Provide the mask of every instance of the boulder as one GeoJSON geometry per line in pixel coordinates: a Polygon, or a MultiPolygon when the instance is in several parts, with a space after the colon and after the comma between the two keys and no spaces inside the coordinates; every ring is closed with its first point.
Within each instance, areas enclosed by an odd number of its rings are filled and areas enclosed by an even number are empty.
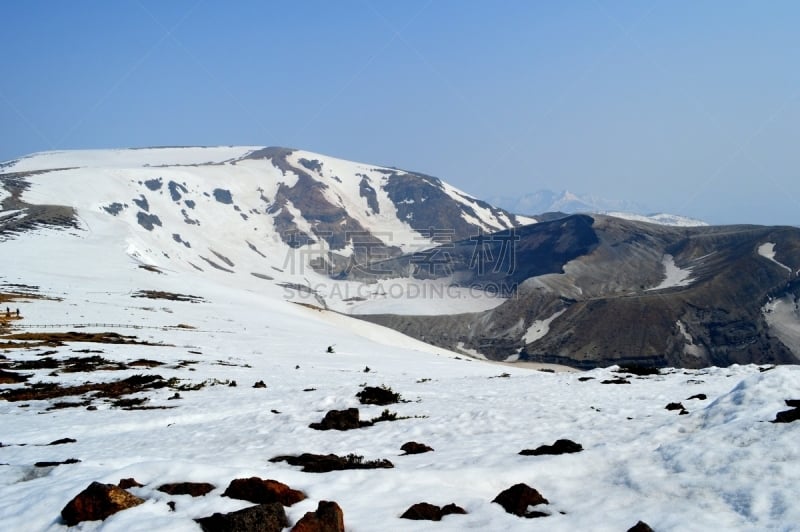
{"type": "Polygon", "coordinates": [[[454,514],[467,514],[466,510],[452,503],[441,507],[426,502],[422,502],[413,505],[406,510],[401,516],[401,518],[413,520],[421,520],[440,521],[444,516],[454,514]]]}
{"type": "Polygon", "coordinates": [[[277,502],[285,506],[291,506],[296,503],[305,499],[306,495],[301,491],[292,489],[287,485],[277,481],[269,479],[262,479],[258,477],[252,477],[244,479],[233,479],[222,496],[224,496],[236,499],[245,500],[255,503],[261,504],[277,502]]]}
{"type": "Polygon", "coordinates": [[[209,483],[180,482],[182,483],[172,483],[164,484],[158,487],[157,490],[171,495],[190,495],[194,497],[204,496],[215,488],[215,486],[209,483]]]}
{"type": "Polygon", "coordinates": [[[315,512],[307,512],[295,525],[290,532],[345,532],[343,513],[337,502],[324,501],[320,501],[315,512]]]}
{"type": "Polygon", "coordinates": [[[263,504],[224,514],[215,513],[211,516],[194,520],[201,526],[203,532],[281,532],[289,523],[283,506],[278,502],[263,504]]]}
{"type": "Polygon", "coordinates": [[[407,455],[416,454],[420,454],[428,452],[434,451],[434,449],[425,444],[420,443],[411,441],[406,443],[401,446],[401,450],[407,455]]]}
{"type": "Polygon", "coordinates": [[[399,394],[394,392],[390,388],[380,387],[373,387],[367,386],[355,395],[359,400],[361,404],[368,405],[378,405],[383,406],[397,403],[401,400],[399,394]]]}
{"type": "MultiPolygon", "coordinates": [[[[326,414],[321,422],[309,424],[310,428],[318,430],[338,430],[342,431],[346,430],[355,429],[362,427],[359,417],[359,412],[357,408],[351,408],[344,410],[332,410],[326,413],[326,414]]],[[[364,423],[366,426],[368,423],[364,423]]]]}
{"type": "Polygon", "coordinates": [[[128,489],[134,487],[140,487],[144,486],[133,478],[124,478],[119,480],[118,486],[122,489],[128,489]]]}
{"type": "Polygon", "coordinates": [[[72,499],[61,511],[61,515],[67,525],[72,526],[84,521],[102,520],[120,511],[142,504],[144,500],[131,494],[118,486],[96,482],[92,482],[87,488],[72,499]]]}
{"type": "Polygon", "coordinates": [[[627,532],[654,532],[652,528],[649,525],[642,521],[638,521],[634,526],[630,528],[627,532]]]}
{"type": "Polygon", "coordinates": [[[527,510],[531,506],[536,506],[542,504],[549,504],[549,501],[541,495],[538,491],[523,483],[519,483],[505,490],[496,496],[492,502],[499,504],[504,508],[506,512],[522,517],[532,518],[545,516],[549,514],[543,512],[527,510]]]}
{"type": "Polygon", "coordinates": [[[559,439],[552,445],[544,445],[540,446],[535,449],[526,449],[519,452],[520,455],[530,455],[534,456],[545,455],[557,455],[581,452],[583,449],[582,445],[567,439],[559,439]]]}

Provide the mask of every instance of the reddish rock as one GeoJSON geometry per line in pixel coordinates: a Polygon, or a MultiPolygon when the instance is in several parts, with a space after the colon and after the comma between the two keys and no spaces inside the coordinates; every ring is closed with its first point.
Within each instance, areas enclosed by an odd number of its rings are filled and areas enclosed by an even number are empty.
{"type": "Polygon", "coordinates": [[[171,495],[190,495],[194,497],[204,496],[215,488],[215,486],[209,483],[201,483],[183,482],[181,483],[172,483],[164,484],[158,487],[157,490],[171,495]]]}
{"type": "Polygon", "coordinates": [[[401,446],[401,450],[405,452],[406,455],[415,454],[419,454],[434,451],[434,449],[425,444],[420,443],[411,441],[406,443],[401,446]]]}
{"type": "Polygon", "coordinates": [[[119,480],[118,486],[122,489],[128,489],[134,487],[140,487],[144,486],[133,478],[125,478],[119,480]]]}
{"type": "Polygon", "coordinates": [[[634,526],[630,528],[627,532],[654,532],[652,528],[649,525],[642,521],[638,521],[634,526]]]}
{"type": "Polygon", "coordinates": [[[307,512],[295,525],[290,532],[345,532],[344,524],[343,513],[337,502],[324,501],[320,501],[315,512],[307,512]]]}
{"type": "Polygon", "coordinates": [[[280,503],[274,502],[259,505],[226,514],[216,513],[211,516],[194,520],[201,526],[203,532],[281,532],[289,523],[283,507],[280,503]]]}
{"type": "Polygon", "coordinates": [[[233,479],[222,496],[248,501],[260,504],[276,502],[286,506],[290,506],[305,499],[306,495],[301,491],[292,489],[287,485],[277,481],[269,479],[265,480],[258,477],[252,477],[244,479],[233,479]]]}
{"type": "Polygon", "coordinates": [[[102,520],[120,511],[142,504],[144,500],[131,494],[118,486],[94,482],[69,502],[61,511],[61,515],[67,525],[72,526],[84,521],[102,520]]]}
{"type": "Polygon", "coordinates": [[[501,492],[492,502],[500,504],[507,512],[522,517],[539,517],[547,515],[543,512],[527,510],[531,506],[536,506],[542,504],[549,504],[549,501],[542,496],[538,491],[523,483],[519,483],[501,492]]]}

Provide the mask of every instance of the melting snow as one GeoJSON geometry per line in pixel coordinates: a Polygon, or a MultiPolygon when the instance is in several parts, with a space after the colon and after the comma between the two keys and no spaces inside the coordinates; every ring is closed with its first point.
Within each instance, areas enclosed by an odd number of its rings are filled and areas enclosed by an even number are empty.
{"type": "Polygon", "coordinates": [[[677,266],[672,255],[666,254],[662,259],[665,271],[665,278],[660,284],[654,287],[647,289],[648,291],[659,290],[668,288],[689,286],[694,281],[691,277],[691,269],[683,269],[677,266]]]}
{"type": "Polygon", "coordinates": [[[768,242],[760,245],[758,249],[758,254],[763,257],[764,257],[785,269],[790,272],[792,272],[791,268],[776,260],[775,257],[775,243],[768,242]]]}
{"type": "Polygon", "coordinates": [[[563,309],[556,312],[548,318],[541,320],[535,320],[527,330],[523,338],[525,343],[529,344],[544,337],[548,334],[550,325],[553,321],[564,313],[567,309],[563,309]]]}

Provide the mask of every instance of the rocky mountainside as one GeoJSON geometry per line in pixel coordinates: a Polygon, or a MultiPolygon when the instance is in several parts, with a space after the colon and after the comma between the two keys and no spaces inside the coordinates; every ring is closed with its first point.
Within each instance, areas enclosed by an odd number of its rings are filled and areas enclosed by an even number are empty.
{"type": "MultiPolygon", "coordinates": [[[[578,215],[491,235],[488,250],[474,241],[459,243],[441,251],[452,256],[447,268],[440,266],[440,274],[471,286],[505,291],[510,297],[500,306],[483,312],[448,316],[404,316],[372,315],[363,317],[435,343],[500,360],[524,360],[556,363],[585,368],[615,364],[657,366],[700,367],[738,363],[795,363],[800,352],[797,298],[800,293],[800,228],[741,226],[675,228],[599,216],[578,215]],[[478,261],[487,250],[494,261],[478,261]]],[[[395,264],[414,263],[414,257],[393,259],[395,264]]]]}

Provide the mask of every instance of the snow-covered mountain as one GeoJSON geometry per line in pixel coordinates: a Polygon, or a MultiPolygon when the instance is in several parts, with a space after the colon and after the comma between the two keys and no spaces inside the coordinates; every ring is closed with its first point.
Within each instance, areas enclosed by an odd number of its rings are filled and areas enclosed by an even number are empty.
{"type": "MultiPolygon", "coordinates": [[[[642,520],[658,531],[792,529],[800,518],[795,506],[797,449],[795,425],[769,422],[797,405],[798,367],[742,365],[648,372],[615,366],[578,373],[556,365],[501,364],[464,356],[482,346],[473,343],[455,352],[371,323],[326,309],[427,314],[407,322],[421,325],[453,312],[451,335],[466,325],[521,329],[527,344],[568,338],[564,317],[602,315],[604,305],[631,304],[616,320],[594,319],[612,333],[629,329],[641,292],[627,299],[607,297],[640,281],[670,305],[684,304],[709,321],[722,320],[728,295],[697,305],[723,281],[712,279],[727,260],[746,290],[738,302],[757,298],[763,278],[785,282],[798,266],[796,239],[781,228],[667,228],[588,215],[492,232],[526,222],[474,200],[433,178],[300,152],[246,148],[185,148],[46,153],[4,164],[0,172],[0,428],[0,521],[4,530],[66,530],[76,513],[61,511],[93,482],[127,486],[129,508],[79,523],[76,530],[201,530],[197,519],[240,511],[285,512],[284,531],[327,500],[339,503],[347,531],[533,530],[625,530],[642,520]],[[479,284],[499,272],[469,268],[473,254],[461,232],[475,229],[491,243],[477,258],[495,265],[508,235],[519,233],[520,259],[533,290],[523,299],[492,298],[479,284]],[[454,285],[452,275],[420,271],[420,266],[459,263],[413,262],[406,275],[386,281],[418,246],[422,257],[462,257],[473,284],[454,285]],[[293,504],[262,507],[267,486],[252,477],[283,482],[307,497],[293,504]],[[311,268],[312,262],[352,259],[361,246],[370,262],[353,265],[382,268],[370,282],[357,279],[355,268],[311,268]],[[463,509],[436,522],[402,518],[410,506],[421,502],[463,509]],[[356,468],[308,473],[295,464],[305,452],[319,455],[316,462],[356,468]],[[357,393],[380,388],[400,395],[393,404],[364,403],[357,393]],[[326,418],[353,416],[360,416],[350,430],[317,430],[326,418]],[[462,220],[431,236],[425,216],[444,216],[462,220]],[[556,456],[548,445],[569,438],[572,453],[556,456]],[[259,488],[244,495],[228,488],[238,478],[259,488]],[[356,224],[367,233],[363,243],[345,236],[356,224]],[[681,302],[681,288],[705,287],[681,302]],[[417,204],[434,205],[441,211],[430,215],[417,204]]],[[[783,339],[796,334],[796,305],[784,285],[771,295],[763,311],[783,339]]],[[[751,340],[745,321],[739,328],[715,329],[744,346],[751,340]]],[[[690,337],[681,345],[701,351],[698,333],[683,320],[675,327],[690,337]]]]}
{"type": "Polygon", "coordinates": [[[703,226],[708,224],[703,221],[679,215],[662,213],[646,214],[649,210],[645,206],[635,202],[602,198],[594,195],[582,194],[576,194],[567,190],[556,192],[547,189],[515,197],[500,197],[492,199],[492,203],[515,213],[524,213],[534,217],[545,219],[552,218],[548,213],[563,213],[567,214],[586,213],[592,213],[603,214],[624,219],[634,220],[670,226],[703,226]],[[535,215],[546,215],[540,218],[535,215]]]}

